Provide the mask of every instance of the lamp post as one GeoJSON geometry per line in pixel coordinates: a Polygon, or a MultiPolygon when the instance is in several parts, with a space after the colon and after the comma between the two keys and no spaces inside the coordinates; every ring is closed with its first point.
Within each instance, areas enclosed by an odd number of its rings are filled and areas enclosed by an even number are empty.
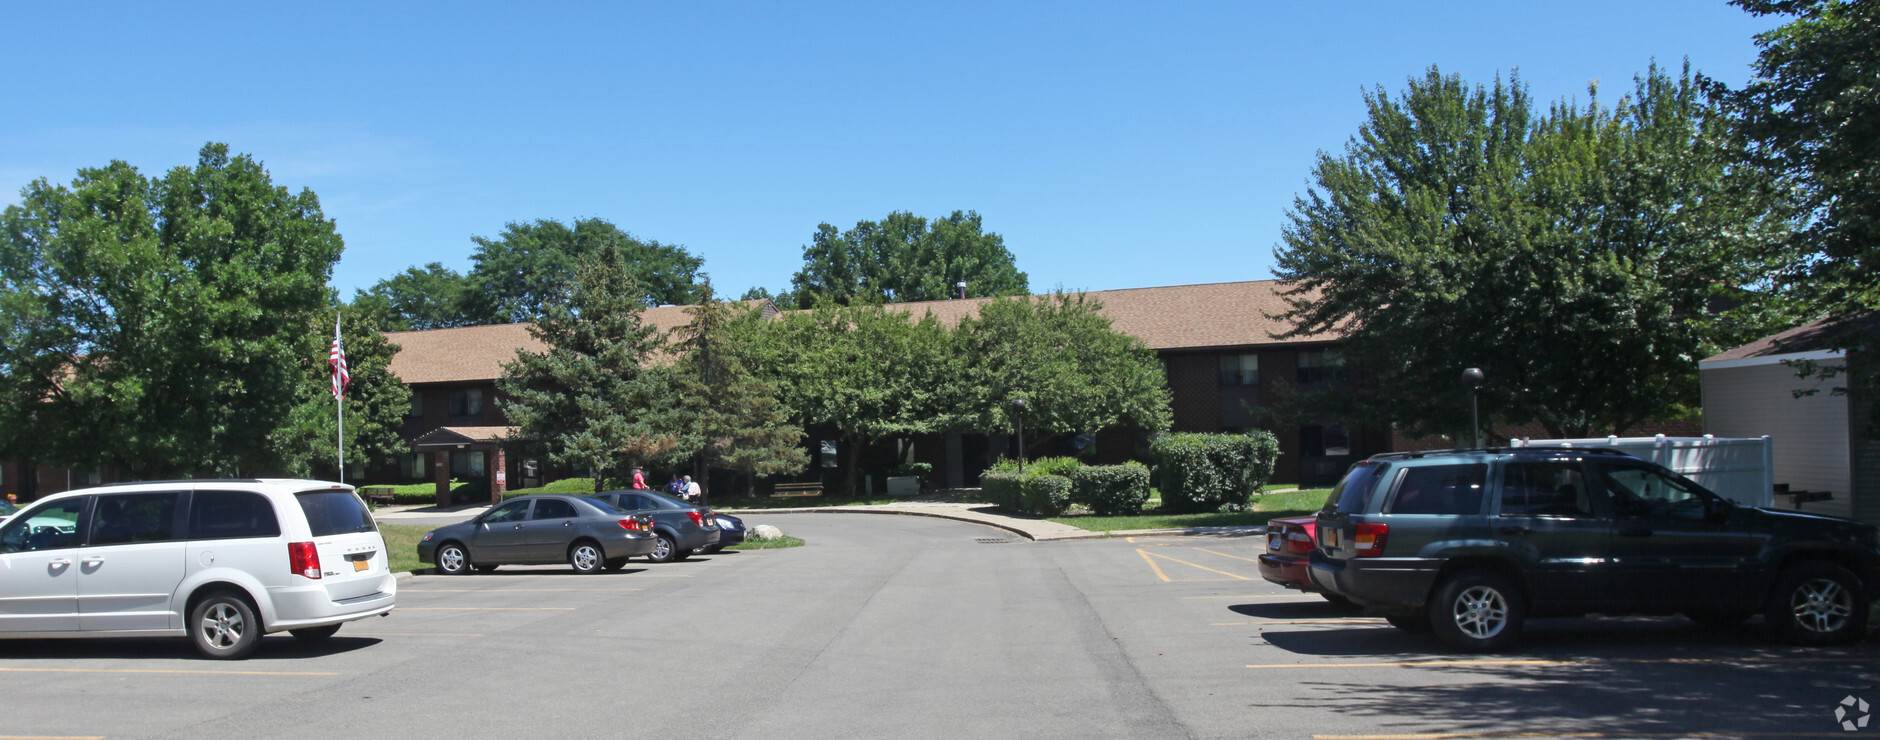
{"type": "Polygon", "coordinates": [[[966,295],[967,283],[964,281],[959,281],[954,285],[958,292],[958,299],[965,299],[966,295]]]}
{"type": "Polygon", "coordinates": [[[1024,472],[1025,455],[1023,433],[1023,415],[1026,408],[1026,402],[1023,398],[1011,401],[1015,412],[1018,463],[1021,476],[1024,472]]]}
{"type": "Polygon", "coordinates": [[[1480,430],[1477,397],[1479,389],[1485,381],[1485,374],[1481,369],[1472,367],[1464,370],[1461,377],[1462,381],[1469,387],[1471,406],[1471,427],[1472,447],[1481,448],[1480,430]]]}

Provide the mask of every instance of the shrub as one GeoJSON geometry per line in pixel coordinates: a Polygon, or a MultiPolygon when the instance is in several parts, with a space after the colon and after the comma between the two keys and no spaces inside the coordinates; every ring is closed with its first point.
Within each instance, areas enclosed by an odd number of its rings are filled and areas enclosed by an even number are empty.
{"type": "Polygon", "coordinates": [[[1027,462],[1025,471],[1028,476],[1045,475],[1052,475],[1068,477],[1079,468],[1083,467],[1083,463],[1074,457],[1047,457],[1027,462]]]}
{"type": "Polygon", "coordinates": [[[1150,495],[1150,470],[1140,463],[1130,462],[1123,465],[1083,467],[1073,472],[1070,478],[1073,490],[1072,501],[1087,506],[1099,515],[1138,515],[1150,495]]]}
{"type": "Polygon", "coordinates": [[[1014,471],[1010,472],[995,470],[988,470],[981,475],[981,485],[984,496],[995,505],[1014,510],[1020,510],[1020,488],[1024,478],[1014,471]]]}
{"type": "Polygon", "coordinates": [[[1155,463],[1155,482],[1162,495],[1163,509],[1176,513],[1209,512],[1247,507],[1252,494],[1270,478],[1278,449],[1277,440],[1268,432],[1258,430],[1244,435],[1204,434],[1170,434],[1157,437],[1150,446],[1155,463]]]}
{"type": "Polygon", "coordinates": [[[1042,474],[1026,476],[1021,484],[1020,508],[1027,512],[1044,516],[1056,516],[1062,514],[1070,505],[1072,498],[1072,484],[1069,478],[1057,475],[1042,474]]]}

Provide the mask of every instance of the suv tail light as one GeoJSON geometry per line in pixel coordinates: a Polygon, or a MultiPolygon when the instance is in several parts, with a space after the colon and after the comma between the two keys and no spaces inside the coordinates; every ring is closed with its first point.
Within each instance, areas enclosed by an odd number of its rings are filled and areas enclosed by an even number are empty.
{"type": "Polygon", "coordinates": [[[687,512],[688,518],[696,525],[702,528],[705,526],[705,521],[703,515],[700,511],[695,509],[687,512]]]}
{"type": "Polygon", "coordinates": [[[318,553],[314,542],[296,542],[288,544],[288,551],[290,562],[290,572],[311,579],[321,579],[322,575],[318,553]]]}
{"type": "Polygon", "coordinates": [[[1386,544],[1389,528],[1388,524],[1380,523],[1358,523],[1356,527],[1355,535],[1353,544],[1356,550],[1355,557],[1377,557],[1382,555],[1386,544]]]}

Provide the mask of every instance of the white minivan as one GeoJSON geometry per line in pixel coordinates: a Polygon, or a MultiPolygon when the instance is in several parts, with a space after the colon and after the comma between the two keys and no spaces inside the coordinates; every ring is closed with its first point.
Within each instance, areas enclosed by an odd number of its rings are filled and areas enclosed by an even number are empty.
{"type": "Polygon", "coordinates": [[[368,509],[351,486],[323,481],[267,479],[207,479],[117,484],[50,495],[27,506],[0,524],[0,638],[187,636],[210,659],[238,659],[252,653],[263,634],[286,631],[305,643],[318,642],[336,633],[343,622],[387,614],[395,607],[396,585],[383,540],[368,509]]]}

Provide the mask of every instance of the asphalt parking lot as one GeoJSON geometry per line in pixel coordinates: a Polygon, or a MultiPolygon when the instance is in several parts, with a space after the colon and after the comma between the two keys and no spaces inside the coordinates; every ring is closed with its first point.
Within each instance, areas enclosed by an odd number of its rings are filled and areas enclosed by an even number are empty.
{"type": "Polygon", "coordinates": [[[1838,723],[1868,716],[1846,696],[1880,706],[1880,645],[1808,651],[1764,642],[1755,628],[1705,631],[1677,618],[1537,620],[1519,651],[1489,656],[1447,654],[1436,642],[1262,582],[1255,563],[1262,537],[1149,537],[1034,543],[979,525],[916,517],[800,514],[747,516],[747,523],[772,523],[810,543],[794,549],[724,553],[671,564],[635,563],[621,573],[577,576],[557,567],[506,567],[490,575],[420,576],[402,581],[398,609],[388,618],[352,623],[326,644],[310,650],[286,636],[269,637],[251,660],[226,664],[201,660],[180,640],[0,641],[0,673],[9,679],[0,737],[182,738],[392,736],[429,737],[1197,737],[1372,738],[1565,737],[1847,737],[1880,732],[1880,722],[1846,733],[1838,723]]]}

